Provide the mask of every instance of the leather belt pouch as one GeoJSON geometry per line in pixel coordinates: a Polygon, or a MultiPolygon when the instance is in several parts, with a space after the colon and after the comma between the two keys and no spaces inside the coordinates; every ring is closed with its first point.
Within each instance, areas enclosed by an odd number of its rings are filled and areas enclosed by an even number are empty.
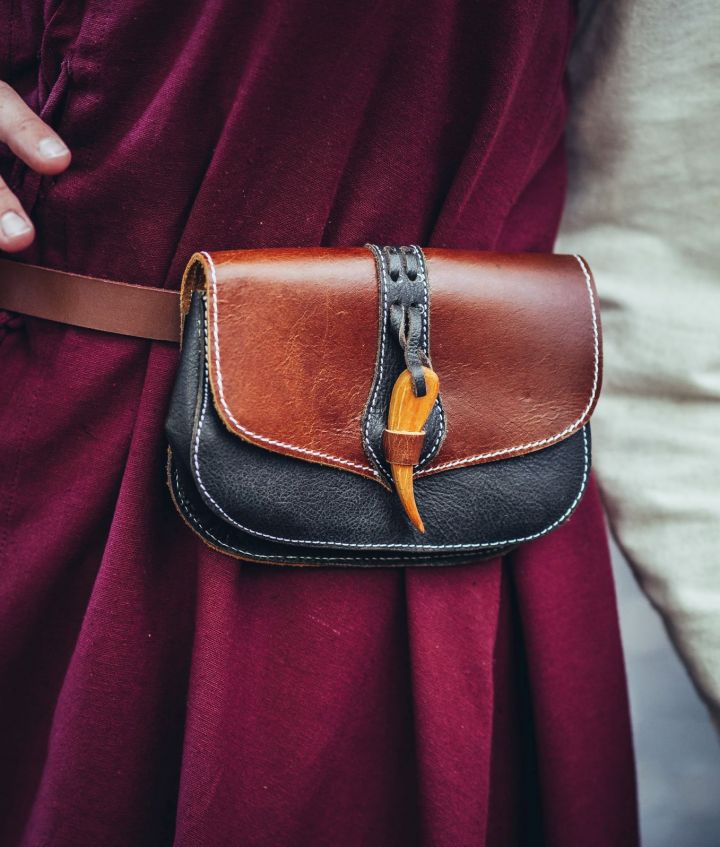
{"type": "Polygon", "coordinates": [[[177,508],[191,528],[210,546],[240,559],[271,564],[326,566],[447,565],[495,556],[552,531],[570,516],[583,495],[590,468],[590,419],[601,384],[601,340],[597,300],[589,268],[579,256],[512,254],[367,245],[363,248],[268,249],[194,254],[186,270],[181,293],[183,320],[181,361],[166,426],[169,443],[168,480],[177,508]]]}

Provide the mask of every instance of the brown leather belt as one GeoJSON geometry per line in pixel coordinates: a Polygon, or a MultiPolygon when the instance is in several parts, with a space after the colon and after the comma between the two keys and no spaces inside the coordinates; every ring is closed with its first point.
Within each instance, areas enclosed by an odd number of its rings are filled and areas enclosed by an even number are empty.
{"type": "Polygon", "coordinates": [[[81,275],[0,259],[0,309],[95,330],[148,339],[179,343],[180,329],[180,305],[178,292],[81,275]]]}

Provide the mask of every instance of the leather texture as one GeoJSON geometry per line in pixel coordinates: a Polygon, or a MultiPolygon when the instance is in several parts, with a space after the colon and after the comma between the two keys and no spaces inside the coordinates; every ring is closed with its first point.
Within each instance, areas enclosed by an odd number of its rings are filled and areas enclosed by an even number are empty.
{"type": "Polygon", "coordinates": [[[205,351],[210,324],[204,293],[195,291],[185,324],[182,356],[166,426],[171,451],[168,466],[169,483],[177,508],[190,526],[210,545],[240,559],[287,565],[392,566],[453,564],[494,556],[551,530],[572,514],[584,491],[590,466],[589,427],[584,427],[563,441],[523,456],[458,468],[420,478],[416,483],[416,497],[429,529],[423,536],[410,525],[394,493],[357,474],[267,450],[233,433],[224,424],[213,401],[205,351]]]}
{"type": "Polygon", "coordinates": [[[266,449],[350,470],[373,478],[377,475],[364,453],[360,432],[360,423],[374,373],[378,334],[378,294],[373,256],[368,249],[285,249],[196,254],[185,273],[182,296],[185,305],[190,291],[199,287],[207,292],[209,314],[208,355],[212,388],[218,412],[229,430],[266,449]]]}
{"type": "Polygon", "coordinates": [[[414,466],[419,464],[426,437],[426,432],[407,432],[385,429],[383,435],[383,452],[385,459],[388,463],[414,466]]]}
{"type": "Polygon", "coordinates": [[[0,309],[95,330],[149,339],[179,343],[179,293],[154,287],[137,285],[94,277],[86,276],[0,259],[0,309]]]}
{"type": "Polygon", "coordinates": [[[581,257],[531,253],[505,254],[428,249],[424,251],[431,286],[433,367],[439,375],[448,431],[440,456],[419,474],[524,454],[562,440],[588,422],[599,397],[602,378],[602,344],[599,305],[590,269],[581,257]]]}
{"type": "MultiPolygon", "coordinates": [[[[430,353],[430,293],[424,257],[419,247],[400,248],[368,246],[376,260],[378,296],[378,341],[374,376],[362,420],[360,432],[365,453],[381,479],[388,484],[393,483],[388,458],[384,453],[383,444],[391,393],[398,376],[405,369],[413,370],[428,362],[430,353]],[[405,351],[398,336],[405,335],[395,318],[398,313],[409,313],[418,317],[416,337],[403,338],[407,343],[405,351]]],[[[440,395],[437,400],[424,426],[425,438],[418,464],[421,468],[437,454],[445,434],[445,419],[440,395]]],[[[420,387],[424,394],[424,383],[420,387]]]]}
{"type": "MultiPolygon", "coordinates": [[[[378,368],[378,345],[383,333],[375,257],[369,248],[290,248],[195,254],[182,287],[185,308],[193,290],[205,290],[208,300],[208,351],[212,394],[218,413],[230,431],[268,450],[358,473],[388,486],[387,467],[380,473],[364,447],[361,426],[378,368]]],[[[438,453],[417,470],[418,476],[532,452],[567,438],[588,422],[600,391],[602,364],[599,312],[590,270],[580,257],[539,254],[502,254],[432,248],[423,250],[429,286],[432,367],[439,375],[446,430],[438,453]]],[[[371,441],[377,454],[385,423],[374,420],[371,441]]],[[[428,443],[436,443],[436,421],[428,422],[428,443]]]]}

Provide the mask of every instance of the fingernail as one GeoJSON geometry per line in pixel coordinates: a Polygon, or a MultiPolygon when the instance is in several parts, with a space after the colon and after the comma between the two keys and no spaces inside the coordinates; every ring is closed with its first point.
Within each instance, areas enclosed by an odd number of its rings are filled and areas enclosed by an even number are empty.
{"type": "Polygon", "coordinates": [[[38,151],[43,158],[49,159],[59,157],[67,154],[68,150],[67,146],[57,138],[53,137],[47,137],[38,142],[38,151]]]}
{"type": "Polygon", "coordinates": [[[14,211],[8,211],[0,217],[0,228],[4,236],[9,239],[15,238],[25,234],[31,230],[30,224],[22,217],[14,211]]]}

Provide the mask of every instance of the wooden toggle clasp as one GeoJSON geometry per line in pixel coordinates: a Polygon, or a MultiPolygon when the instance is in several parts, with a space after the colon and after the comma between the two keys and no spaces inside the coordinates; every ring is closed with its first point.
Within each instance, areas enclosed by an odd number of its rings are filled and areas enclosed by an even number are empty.
{"type": "Polygon", "coordinates": [[[398,496],[410,521],[421,532],[425,532],[424,524],[418,510],[414,494],[413,481],[413,468],[419,461],[425,434],[423,428],[431,412],[439,393],[439,377],[430,367],[422,366],[427,391],[421,396],[416,396],[413,389],[413,376],[409,370],[404,370],[397,379],[392,390],[389,408],[387,428],[384,433],[383,441],[386,458],[391,467],[393,479],[398,496]]]}

